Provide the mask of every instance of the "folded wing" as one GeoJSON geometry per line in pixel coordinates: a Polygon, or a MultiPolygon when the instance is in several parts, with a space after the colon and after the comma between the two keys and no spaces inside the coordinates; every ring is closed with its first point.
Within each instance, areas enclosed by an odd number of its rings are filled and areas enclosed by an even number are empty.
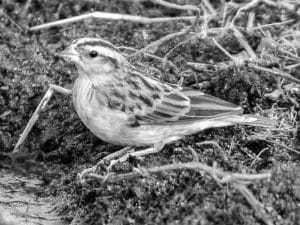
{"type": "Polygon", "coordinates": [[[153,106],[151,111],[147,110],[147,113],[143,114],[137,114],[136,117],[139,123],[187,123],[202,120],[212,119],[224,116],[242,114],[242,109],[234,104],[230,103],[218,98],[208,95],[196,90],[178,90],[171,92],[166,92],[160,97],[160,101],[156,101],[156,104],[153,106]]]}
{"type": "Polygon", "coordinates": [[[241,114],[242,112],[241,108],[233,104],[212,96],[204,94],[198,90],[188,89],[183,89],[175,85],[166,84],[152,78],[143,75],[137,71],[131,71],[128,76],[124,76],[123,80],[116,80],[111,84],[110,91],[107,102],[110,109],[125,112],[128,116],[129,125],[136,126],[143,124],[166,124],[191,123],[195,121],[212,119],[228,115],[234,115],[241,114]]]}

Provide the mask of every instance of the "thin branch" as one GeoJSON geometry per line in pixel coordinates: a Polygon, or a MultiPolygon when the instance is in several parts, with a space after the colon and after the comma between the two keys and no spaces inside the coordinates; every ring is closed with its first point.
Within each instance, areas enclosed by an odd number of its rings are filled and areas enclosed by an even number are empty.
{"type": "MultiPolygon", "coordinates": [[[[268,179],[271,177],[271,173],[255,174],[246,174],[234,173],[224,172],[223,170],[215,168],[199,162],[191,162],[187,163],[172,164],[161,166],[146,169],[142,169],[148,174],[151,174],[161,172],[168,172],[176,170],[190,169],[195,170],[201,170],[206,172],[212,175],[216,175],[217,177],[221,177],[220,182],[222,183],[235,182],[239,183],[239,182],[259,180],[264,179],[268,179]]],[[[102,180],[106,179],[106,182],[113,183],[118,181],[123,180],[131,179],[144,176],[142,173],[136,172],[129,172],[131,173],[121,174],[117,175],[111,174],[109,178],[105,175],[100,175],[93,173],[87,175],[89,176],[98,179],[102,180]]]]}
{"type": "Polygon", "coordinates": [[[0,17],[2,15],[8,19],[11,23],[19,29],[19,31],[23,31],[23,28],[17,23],[7,14],[5,13],[3,9],[0,9],[0,17]]]}
{"type": "MultiPolygon", "coordinates": [[[[260,60],[254,60],[249,61],[249,60],[238,61],[232,56],[228,53],[228,57],[229,57],[235,61],[231,62],[223,62],[213,65],[214,68],[223,69],[227,69],[235,67],[239,67],[244,66],[257,70],[272,74],[273,75],[278,76],[295,83],[300,84],[300,80],[295,77],[294,77],[288,73],[273,67],[272,69],[268,68],[257,65],[258,64],[264,64],[264,61],[260,62],[260,60]]],[[[211,65],[207,64],[200,63],[188,62],[187,64],[197,71],[200,71],[206,68],[211,67],[211,65]]],[[[227,52],[223,47],[219,45],[219,47],[217,44],[219,43],[215,42],[217,46],[227,55],[225,52],[227,52]]]]}
{"type": "Polygon", "coordinates": [[[269,150],[269,147],[267,147],[263,149],[259,152],[259,155],[258,153],[252,162],[249,167],[252,168],[256,162],[260,157],[262,154],[263,153],[268,150],[269,150]]]}
{"type": "Polygon", "coordinates": [[[255,30],[269,27],[274,26],[280,26],[282,25],[291,23],[295,21],[295,19],[290,19],[292,20],[282,21],[284,22],[279,22],[267,24],[262,25],[254,27],[249,29],[251,31],[255,30]]]}
{"type": "Polygon", "coordinates": [[[199,8],[193,5],[179,5],[172,3],[161,0],[149,0],[152,2],[166,7],[175,9],[184,10],[191,10],[196,12],[200,12],[199,8]]]}
{"type": "Polygon", "coordinates": [[[296,64],[291,65],[285,67],[289,69],[293,69],[299,67],[300,67],[300,63],[298,63],[296,64]]]}
{"type": "Polygon", "coordinates": [[[247,24],[246,28],[247,26],[247,31],[249,31],[254,27],[256,15],[255,12],[250,12],[248,16],[248,20],[247,24]]]}
{"type": "MultiPolygon", "coordinates": [[[[151,49],[152,50],[148,52],[150,53],[154,53],[160,45],[161,45],[166,42],[175,38],[183,35],[186,34],[186,29],[184,29],[184,30],[170,34],[167,35],[145,47],[130,55],[130,57],[134,57],[141,54],[146,52],[151,49]]],[[[189,29],[188,27],[187,29],[189,29]]]]}
{"type": "Polygon", "coordinates": [[[233,185],[246,199],[251,206],[255,211],[258,217],[263,220],[265,224],[269,225],[273,225],[274,224],[270,218],[267,214],[262,203],[261,203],[255,198],[253,194],[246,186],[237,184],[233,184],[233,185]]]}
{"type": "Polygon", "coordinates": [[[221,27],[225,27],[226,25],[226,21],[227,15],[228,11],[227,13],[228,9],[228,4],[226,1],[224,4],[224,7],[222,19],[221,27]]]}
{"type": "Polygon", "coordinates": [[[283,144],[273,141],[265,139],[264,140],[268,142],[279,146],[289,151],[297,154],[300,155],[300,152],[283,144]]]}
{"type": "Polygon", "coordinates": [[[192,25],[190,28],[190,30],[187,30],[187,34],[188,33],[195,28],[200,17],[200,13],[201,13],[199,8],[193,5],[178,5],[173,3],[167,2],[163,0],[149,0],[152,1],[154,3],[159,4],[166,7],[175,9],[184,10],[190,10],[195,12],[196,14],[196,16],[192,25]]]}
{"type": "Polygon", "coordinates": [[[154,3],[156,3],[166,7],[183,10],[191,10],[195,12],[196,12],[196,17],[194,17],[194,21],[192,25],[181,31],[167,35],[160,39],[141,49],[137,52],[131,55],[131,57],[137,56],[138,55],[144,53],[150,49],[152,49],[150,53],[154,53],[159,46],[163,43],[172,39],[180,36],[187,35],[195,28],[197,24],[200,19],[200,9],[197,7],[193,5],[179,5],[163,1],[164,0],[150,0],[154,3]]]}
{"type": "Polygon", "coordinates": [[[30,7],[31,7],[32,1],[33,0],[27,0],[27,1],[24,8],[22,12],[22,16],[26,16],[26,14],[27,14],[30,7]]]}
{"type": "MultiPolygon", "coordinates": [[[[192,40],[196,35],[199,36],[198,35],[200,34],[196,34],[189,37],[176,45],[170,50],[167,53],[164,57],[165,60],[169,60],[168,59],[171,55],[176,49],[192,40]]],[[[204,7],[204,16],[202,17],[204,22],[202,26],[203,32],[204,33],[206,34],[207,30],[209,30],[208,28],[208,24],[210,20],[213,17],[209,16],[208,11],[207,13],[204,7]]],[[[209,4],[208,0],[207,3],[208,4],[209,4]]]]}
{"type": "Polygon", "coordinates": [[[299,8],[297,8],[297,4],[291,4],[287,2],[283,1],[262,0],[261,0],[253,0],[249,2],[242,7],[240,7],[235,16],[232,20],[232,23],[230,24],[234,25],[235,22],[241,13],[242,12],[250,11],[255,8],[256,8],[262,3],[263,3],[268,6],[275,7],[280,9],[282,8],[288,11],[296,13],[298,15],[300,15],[300,11],[295,11],[299,8]]]}
{"type": "Polygon", "coordinates": [[[43,29],[47,29],[56,26],[61,26],[63,25],[81,21],[87,19],[95,18],[96,19],[116,20],[119,21],[121,20],[134,22],[146,24],[155,23],[167,22],[172,21],[191,21],[195,20],[195,16],[173,17],[168,17],[150,18],[146,17],[129,15],[125,14],[121,14],[102,12],[92,12],[94,13],[90,13],[73,17],[43,24],[39,25],[29,28],[30,31],[37,31],[43,29]]]}
{"type": "MultiPolygon", "coordinates": [[[[163,65],[166,65],[176,73],[178,73],[179,70],[175,64],[169,60],[167,60],[155,55],[147,53],[145,53],[144,56],[160,61],[163,65]]],[[[119,46],[121,47],[116,47],[121,50],[122,49],[128,50],[132,52],[137,52],[138,50],[134,48],[125,46],[119,46]]],[[[131,53],[130,58],[132,55],[131,53]]]]}
{"type": "Polygon", "coordinates": [[[191,152],[193,159],[194,162],[199,162],[199,158],[197,153],[190,145],[186,148],[191,152]]]}
{"type": "Polygon", "coordinates": [[[180,5],[164,1],[165,0],[149,0],[152,2],[156,4],[157,4],[170,8],[182,10],[190,10],[196,12],[196,16],[194,20],[193,24],[190,29],[193,30],[197,24],[198,21],[200,17],[200,9],[197,7],[193,5],[180,5]]]}
{"type": "Polygon", "coordinates": [[[237,60],[234,58],[236,57],[234,57],[224,48],[214,39],[216,38],[212,38],[213,41],[218,48],[227,56],[233,61],[237,60]]]}
{"type": "Polygon", "coordinates": [[[196,143],[196,146],[199,147],[203,145],[212,145],[216,147],[220,150],[224,150],[222,148],[217,142],[213,141],[204,141],[196,143]]]}
{"type": "Polygon", "coordinates": [[[298,56],[298,51],[295,45],[295,43],[292,43],[285,38],[283,37],[279,39],[279,41],[282,40],[283,41],[293,49],[294,53],[294,56],[295,54],[298,58],[299,54],[298,56]]]}
{"type": "MultiPolygon", "coordinates": [[[[270,136],[264,135],[260,133],[252,133],[255,135],[251,136],[252,140],[262,140],[270,143],[273,144],[277,145],[287,150],[295,153],[300,155],[300,152],[294,149],[283,144],[279,143],[275,141],[270,140],[267,138],[279,138],[276,136],[270,136]]],[[[280,137],[284,137],[283,134],[280,134],[280,137]]],[[[281,131],[283,130],[281,129],[280,129],[281,131]]],[[[287,137],[286,135],[285,137],[287,137]]]]}
{"type": "Polygon", "coordinates": [[[246,39],[242,33],[237,29],[235,29],[237,28],[233,26],[231,27],[235,36],[239,42],[244,48],[252,59],[257,59],[257,57],[254,51],[251,47],[247,42],[246,39]]]}
{"type": "Polygon", "coordinates": [[[287,73],[276,68],[273,68],[271,69],[259,66],[256,65],[252,63],[250,63],[249,62],[248,67],[258,70],[262,71],[276,75],[293,82],[299,84],[300,84],[300,80],[294,77],[288,73],[287,73]]]}
{"type": "Polygon", "coordinates": [[[174,46],[164,57],[164,60],[168,60],[168,59],[175,50],[181,46],[186,44],[187,43],[192,40],[193,37],[194,39],[194,35],[190,37],[174,46]]]}
{"type": "Polygon", "coordinates": [[[214,14],[218,13],[216,11],[209,1],[210,0],[202,0],[203,3],[210,12],[210,13],[214,14]]]}
{"type": "Polygon", "coordinates": [[[289,59],[297,61],[297,62],[300,61],[300,57],[290,52],[283,49],[278,48],[280,49],[277,50],[288,55],[292,57],[289,57],[289,59]]]}

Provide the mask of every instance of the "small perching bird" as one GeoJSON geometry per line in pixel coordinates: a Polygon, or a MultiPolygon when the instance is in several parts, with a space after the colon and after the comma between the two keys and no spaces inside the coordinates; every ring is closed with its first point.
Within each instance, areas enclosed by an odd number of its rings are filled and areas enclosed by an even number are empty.
{"type": "Polygon", "coordinates": [[[168,143],[182,138],[186,135],[193,134],[208,128],[228,126],[239,123],[252,124],[266,122],[253,115],[242,115],[241,107],[193,89],[184,88],[171,84],[163,83],[140,72],[128,62],[126,58],[119,52],[115,46],[108,42],[98,38],[82,38],[75,41],[59,54],[66,60],[75,64],[78,70],[79,76],[76,80],[73,90],[73,100],[77,113],[85,125],[98,137],[107,142],[120,145],[137,146],[147,146],[159,143],[168,143]]]}
{"type": "Polygon", "coordinates": [[[79,76],[76,80],[73,89],[73,100],[75,108],[81,120],[96,136],[103,140],[117,145],[130,146],[154,146],[153,151],[144,151],[145,154],[159,151],[165,144],[182,138],[187,135],[199,132],[208,128],[230,126],[238,123],[243,124],[266,126],[273,125],[269,119],[252,115],[242,115],[241,107],[195,90],[161,82],[138,71],[118,50],[113,44],[98,38],[82,38],[72,42],[70,46],[59,54],[64,59],[75,64],[77,68],[79,76]]]}

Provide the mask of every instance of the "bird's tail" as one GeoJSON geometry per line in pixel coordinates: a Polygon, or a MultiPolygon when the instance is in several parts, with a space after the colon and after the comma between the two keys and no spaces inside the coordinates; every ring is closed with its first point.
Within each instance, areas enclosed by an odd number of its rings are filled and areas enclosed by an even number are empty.
{"type": "Polygon", "coordinates": [[[226,118],[225,120],[229,120],[227,121],[236,124],[241,124],[253,126],[266,127],[276,127],[277,123],[276,121],[266,117],[258,116],[251,114],[246,114],[242,115],[233,115],[231,116],[226,118]]]}

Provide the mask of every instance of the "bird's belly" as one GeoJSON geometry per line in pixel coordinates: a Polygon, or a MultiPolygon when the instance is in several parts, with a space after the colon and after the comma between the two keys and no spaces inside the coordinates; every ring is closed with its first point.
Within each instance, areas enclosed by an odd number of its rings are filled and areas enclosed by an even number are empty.
{"type": "Polygon", "coordinates": [[[146,126],[142,125],[137,127],[130,126],[127,115],[125,113],[108,109],[104,107],[102,108],[96,107],[85,100],[77,97],[74,101],[75,110],[76,110],[80,118],[87,128],[98,137],[104,141],[118,145],[135,146],[146,146],[154,144],[160,142],[165,138],[173,138],[171,134],[174,132],[171,127],[164,127],[162,126],[157,129],[157,126],[146,126]]]}
{"type": "Polygon", "coordinates": [[[154,124],[152,125],[142,125],[138,127],[126,127],[122,132],[122,136],[124,142],[129,141],[131,142],[127,144],[129,145],[136,146],[146,146],[153,145],[161,143],[165,144],[179,139],[183,137],[182,136],[179,131],[174,130],[174,126],[160,125],[154,124]]]}
{"type": "Polygon", "coordinates": [[[74,105],[77,112],[80,118],[87,128],[98,137],[104,141],[116,144],[123,144],[118,141],[118,137],[122,129],[122,125],[126,123],[126,119],[118,114],[113,112],[113,111],[106,108],[102,108],[96,107],[88,102],[84,102],[78,99],[74,105]]]}
{"type": "Polygon", "coordinates": [[[172,132],[172,128],[160,127],[158,130],[156,126],[145,126],[133,127],[129,125],[129,121],[126,119],[126,115],[120,115],[120,113],[112,111],[113,110],[104,109],[101,111],[97,110],[95,113],[93,107],[86,105],[79,105],[76,110],[80,118],[85,125],[91,132],[104,141],[114,144],[118,145],[127,146],[146,146],[161,142],[163,138],[164,139],[173,138],[172,132]]]}

